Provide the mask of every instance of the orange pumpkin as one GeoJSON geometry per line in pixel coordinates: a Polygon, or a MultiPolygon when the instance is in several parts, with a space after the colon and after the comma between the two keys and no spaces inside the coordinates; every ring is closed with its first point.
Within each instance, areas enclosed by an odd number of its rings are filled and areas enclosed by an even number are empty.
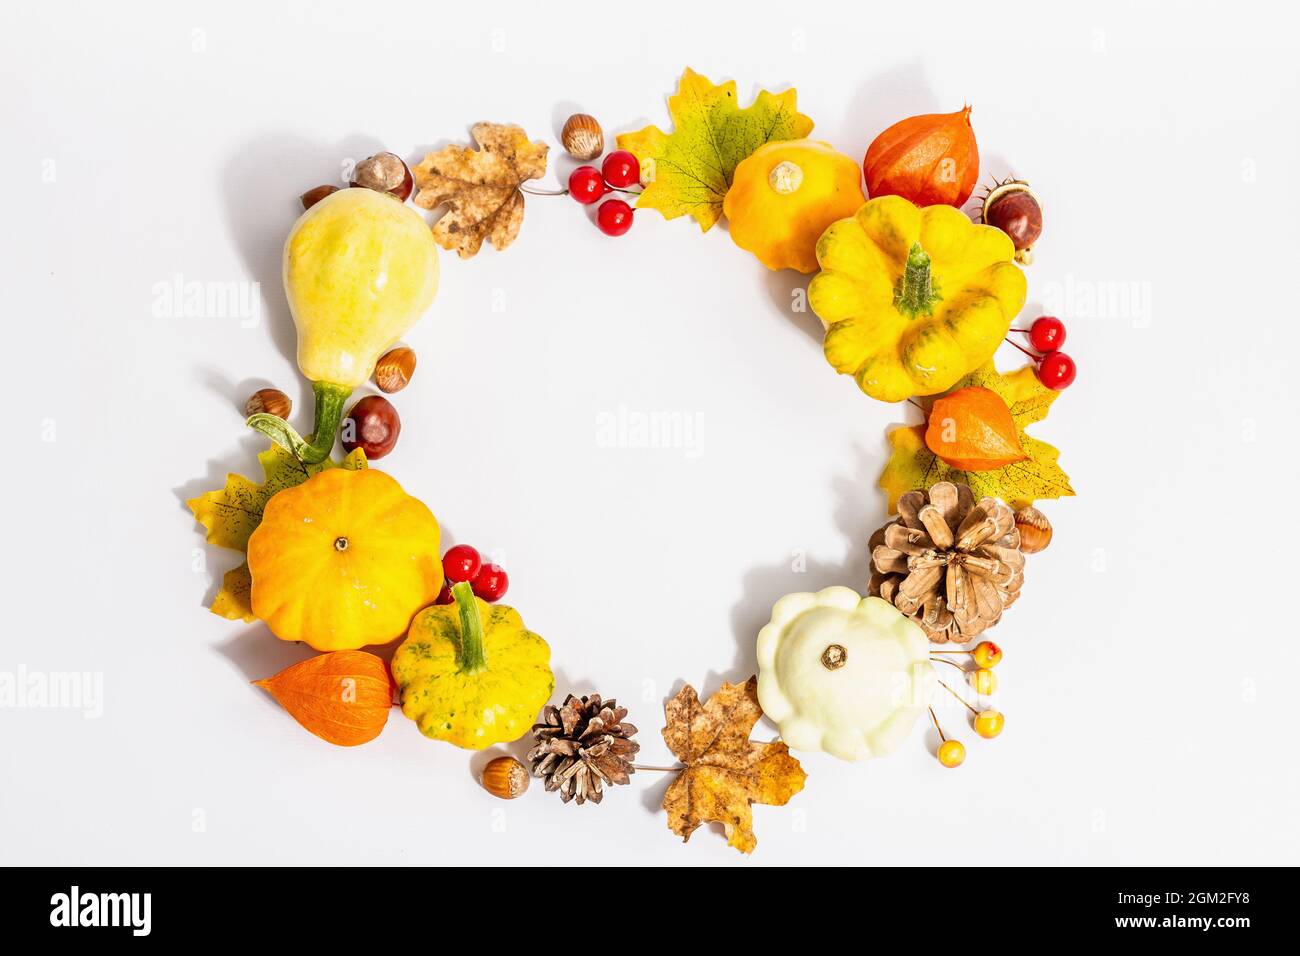
{"type": "Polygon", "coordinates": [[[443,582],[437,521],[426,505],[406,494],[391,476],[373,469],[351,470],[332,467],[300,484],[276,493],[265,506],[262,521],[247,542],[253,612],[283,641],[304,641],[317,650],[334,651],[387,643],[404,635],[415,613],[435,600],[443,582]]]}

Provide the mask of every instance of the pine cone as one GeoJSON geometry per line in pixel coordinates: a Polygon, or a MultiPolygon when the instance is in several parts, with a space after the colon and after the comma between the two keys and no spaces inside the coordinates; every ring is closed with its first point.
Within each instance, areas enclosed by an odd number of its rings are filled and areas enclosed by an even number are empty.
{"type": "Polygon", "coordinates": [[[898,500],[899,517],[878,530],[870,540],[873,567],[868,593],[884,598],[923,627],[933,643],[965,643],[998,622],[1004,609],[1016,600],[1023,582],[1024,557],[1011,508],[991,496],[975,500],[971,489],[965,485],[939,481],[927,491],[910,491],[898,500]]]}
{"type": "Polygon", "coordinates": [[[577,698],[570,694],[559,708],[549,704],[543,711],[542,722],[534,725],[532,731],[537,744],[528,754],[531,775],[545,780],[545,791],[558,790],[564,804],[574,799],[580,805],[587,801],[601,803],[602,784],[623,785],[630,783],[630,774],[635,772],[630,759],[639,751],[639,744],[630,739],[638,731],[634,725],[622,721],[629,711],[618,706],[614,699],[602,700],[599,694],[577,698]]]}

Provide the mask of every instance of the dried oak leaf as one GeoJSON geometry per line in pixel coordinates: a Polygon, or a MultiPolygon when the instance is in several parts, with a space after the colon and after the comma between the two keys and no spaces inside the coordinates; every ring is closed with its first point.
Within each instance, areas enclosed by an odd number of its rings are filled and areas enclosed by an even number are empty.
{"type": "Polygon", "coordinates": [[[1024,458],[990,470],[968,470],[952,466],[937,455],[926,443],[926,425],[900,427],[888,432],[888,439],[892,452],[880,476],[879,486],[887,493],[889,513],[896,513],[899,496],[911,490],[925,490],[941,480],[968,485],[977,499],[983,497],[1000,498],[1018,509],[1037,500],[1058,498],[1075,494],[1067,476],[1057,463],[1059,451],[1052,445],[1029,436],[1024,429],[1046,417],[1051,405],[1060,393],[1041,384],[1032,366],[1027,365],[1009,374],[1000,374],[990,361],[957,383],[954,391],[976,386],[993,392],[1005,402],[1014,424],[1016,438],[1024,458]]]}
{"type": "Polygon", "coordinates": [[[524,197],[519,188],[522,183],[545,175],[549,147],[541,141],[531,141],[521,127],[505,124],[477,123],[470,132],[480,149],[452,145],[429,154],[412,169],[418,189],[414,202],[429,211],[445,204],[448,211],[433,225],[433,237],[440,247],[456,251],[461,258],[476,256],[485,238],[500,252],[515,240],[524,216],[524,197]]]}
{"type": "Polygon", "coordinates": [[[722,823],[730,845],[747,854],[758,844],[752,829],[751,803],[781,806],[802,789],[807,776],[784,742],[762,743],[750,740],[748,735],[763,712],[757,698],[757,677],[752,677],[743,684],[724,683],[703,705],[690,684],[666,702],[663,735],[668,747],[685,767],[666,791],[663,803],[670,830],[686,839],[704,822],[722,823]]]}

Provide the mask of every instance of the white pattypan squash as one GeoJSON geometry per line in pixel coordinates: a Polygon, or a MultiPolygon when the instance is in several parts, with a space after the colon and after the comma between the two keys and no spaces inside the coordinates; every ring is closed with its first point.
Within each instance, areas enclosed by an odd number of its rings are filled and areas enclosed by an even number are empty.
{"type": "Polygon", "coordinates": [[[764,711],[779,726],[782,738],[794,750],[821,750],[850,761],[890,754],[899,748],[926,707],[936,679],[929,657],[930,644],[923,630],[891,604],[877,597],[864,598],[848,587],[831,587],[816,593],[794,593],[781,598],[756,639],[759,668],[758,698],[764,711]]]}

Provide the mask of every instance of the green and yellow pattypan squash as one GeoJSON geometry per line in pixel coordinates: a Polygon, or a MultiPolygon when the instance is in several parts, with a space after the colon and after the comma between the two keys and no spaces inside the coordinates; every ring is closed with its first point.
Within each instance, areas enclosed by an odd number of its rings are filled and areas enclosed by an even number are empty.
{"type": "Polygon", "coordinates": [[[428,226],[416,212],[393,197],[370,189],[356,187],[340,190],[312,205],[294,224],[283,251],[283,280],[290,308],[298,333],[298,367],[313,384],[316,402],[314,435],[305,440],[281,418],[264,413],[252,416],[247,422],[310,465],[322,461],[330,455],[348,395],[371,376],[377,359],[418,321],[434,299],[438,285],[437,249],[428,226]]]}
{"type": "Polygon", "coordinates": [[[426,736],[475,750],[515,740],[528,731],[554,688],[548,644],[538,635],[527,630],[517,610],[504,605],[490,605],[473,595],[470,584],[461,581],[451,588],[455,603],[429,607],[416,616],[392,660],[392,673],[401,693],[401,708],[426,736]]]}
{"type": "Polygon", "coordinates": [[[820,236],[816,252],[821,269],[809,285],[809,303],[825,325],[824,352],[829,363],[840,373],[853,375],[862,391],[887,403],[943,392],[990,359],[1026,300],[1026,278],[1012,261],[1016,251],[1008,235],[991,226],[974,224],[954,206],[934,205],[922,209],[898,195],[870,199],[853,217],[836,221],[820,236]]]}
{"type": "Polygon", "coordinates": [[[778,725],[783,739],[794,750],[821,750],[850,762],[897,751],[926,707],[936,679],[929,659],[930,645],[923,629],[881,598],[861,596],[847,587],[831,587],[816,593],[794,593],[781,598],[773,608],[771,621],[761,629],[756,643],[759,667],[758,698],[765,713],[778,725]]]}

